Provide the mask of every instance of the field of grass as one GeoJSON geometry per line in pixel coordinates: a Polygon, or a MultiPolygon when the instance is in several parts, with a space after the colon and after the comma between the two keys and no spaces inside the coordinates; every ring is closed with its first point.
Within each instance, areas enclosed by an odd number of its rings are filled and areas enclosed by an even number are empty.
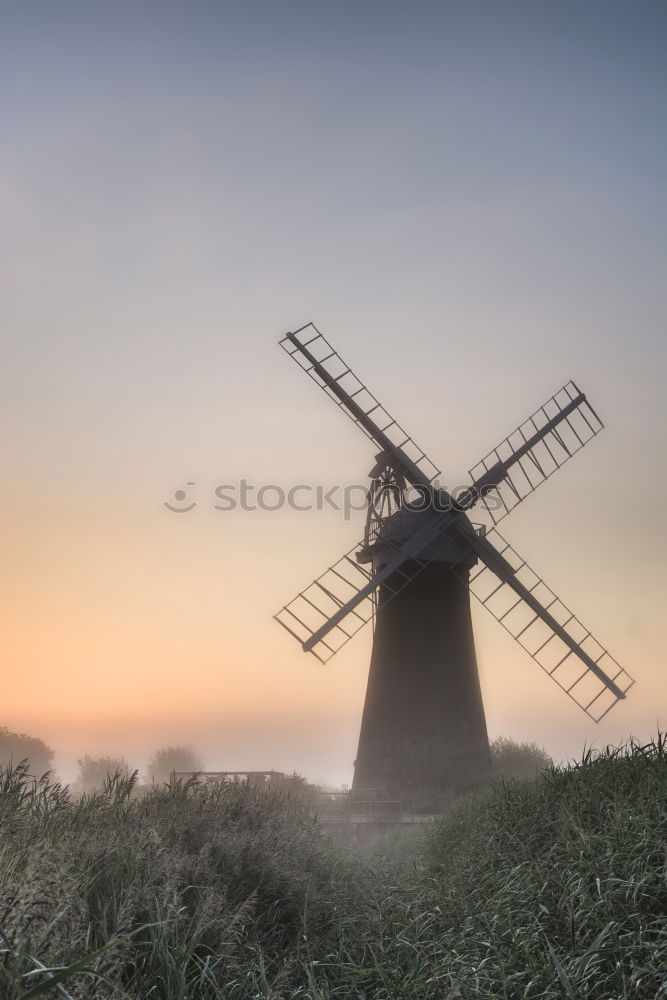
{"type": "Polygon", "coordinates": [[[131,998],[135,1000],[245,1000],[249,998],[369,998],[403,1000],[414,998],[568,998],[572,1000],[651,1000],[667,996],[667,888],[665,866],[667,839],[667,741],[662,737],[652,744],[611,750],[571,767],[548,769],[539,779],[509,782],[463,800],[429,830],[416,856],[397,863],[338,853],[302,802],[242,786],[179,786],[136,793],[128,779],[112,780],[105,792],[72,802],[58,785],[32,784],[21,767],[0,775],[0,997],[131,998]]]}

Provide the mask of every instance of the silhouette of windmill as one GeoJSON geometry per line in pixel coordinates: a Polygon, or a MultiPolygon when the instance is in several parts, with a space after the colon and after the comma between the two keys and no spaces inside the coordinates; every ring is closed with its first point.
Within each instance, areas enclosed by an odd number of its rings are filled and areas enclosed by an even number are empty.
{"type": "Polygon", "coordinates": [[[634,681],[499,533],[496,524],[598,433],[604,426],[574,382],[567,383],[470,471],[471,484],[455,497],[437,486],[438,469],[362,383],[312,323],[284,336],[280,345],[380,449],[372,469],[365,537],[279,611],[275,617],[304,647],[325,663],[367,622],[374,621],[373,645],[352,792],[375,791],[410,802],[425,802],[472,787],[488,773],[488,741],[474,646],[469,594],[473,594],[580,708],[597,723],[626,694],[634,681]],[[473,524],[466,514],[474,509],[482,524],[473,524]]]}

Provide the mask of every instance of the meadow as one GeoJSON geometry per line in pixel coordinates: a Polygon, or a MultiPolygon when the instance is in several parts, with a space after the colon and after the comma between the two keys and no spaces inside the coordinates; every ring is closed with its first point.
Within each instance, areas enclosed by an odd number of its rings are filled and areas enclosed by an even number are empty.
{"type": "Polygon", "coordinates": [[[306,804],[297,798],[237,785],[173,784],[138,792],[131,777],[115,776],[101,792],[74,799],[59,784],[31,780],[25,766],[5,768],[0,777],[0,996],[174,1000],[376,998],[380,1000],[503,998],[591,1000],[651,1000],[667,996],[667,740],[661,735],[653,742],[586,754],[581,763],[544,769],[538,778],[495,782],[490,788],[462,799],[429,829],[416,849],[399,860],[346,854],[336,849],[306,804]]]}

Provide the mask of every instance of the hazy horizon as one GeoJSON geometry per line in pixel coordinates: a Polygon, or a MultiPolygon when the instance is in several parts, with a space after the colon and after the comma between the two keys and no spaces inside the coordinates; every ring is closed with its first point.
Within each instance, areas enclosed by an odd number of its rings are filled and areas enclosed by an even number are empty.
{"type": "Polygon", "coordinates": [[[606,430],[510,516],[500,529],[637,681],[627,699],[596,727],[480,608],[472,609],[489,734],[539,742],[558,759],[665,728],[664,614],[665,358],[665,7],[648,2],[393,3],[153,3],[140,4],[36,3],[2,11],[0,204],[3,210],[2,392],[5,544],[2,596],[5,699],[0,725],[41,737],[56,750],[56,768],[67,779],[83,753],[119,753],[141,766],[159,745],[191,742],[210,769],[273,768],[336,784],[351,781],[370,651],[368,629],[323,668],[271,620],[274,613],[362,535],[363,513],[215,510],[217,484],[362,484],[375,450],[276,346],[284,332],[313,320],[362,379],[442,468],[446,484],[466,482],[466,470],[571,377],[606,423],[606,430]],[[171,513],[163,506],[182,488],[198,502],[190,513],[171,513]]]}

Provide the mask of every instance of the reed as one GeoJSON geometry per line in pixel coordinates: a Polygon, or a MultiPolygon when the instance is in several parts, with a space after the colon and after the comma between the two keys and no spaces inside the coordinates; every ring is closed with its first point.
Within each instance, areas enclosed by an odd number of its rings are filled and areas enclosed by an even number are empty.
{"type": "Polygon", "coordinates": [[[59,784],[31,780],[22,765],[0,773],[0,997],[24,999],[39,995],[88,1000],[126,996],[136,1000],[211,1000],[369,998],[388,1000],[476,998],[600,1000],[650,1000],[667,995],[667,885],[665,881],[667,802],[666,739],[661,736],[649,744],[611,748],[564,768],[547,767],[537,779],[498,782],[486,791],[461,800],[429,829],[416,854],[401,861],[344,855],[336,850],[302,800],[245,786],[178,783],[137,793],[134,776],[116,775],[101,792],[73,801],[59,784]]]}

